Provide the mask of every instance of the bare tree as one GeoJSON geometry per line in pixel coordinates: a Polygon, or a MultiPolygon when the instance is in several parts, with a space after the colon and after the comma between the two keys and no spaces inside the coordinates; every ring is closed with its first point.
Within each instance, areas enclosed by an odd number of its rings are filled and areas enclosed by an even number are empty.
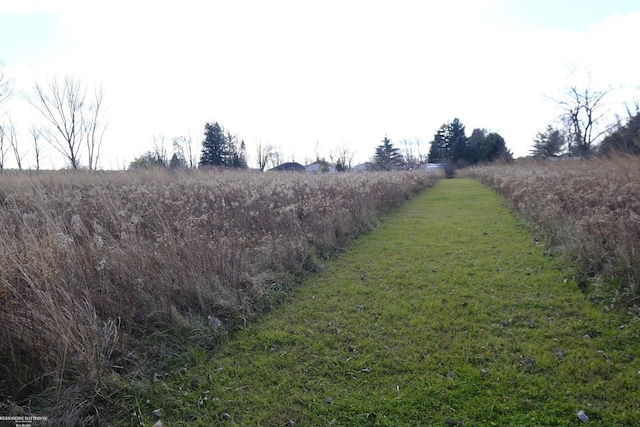
{"type": "Polygon", "coordinates": [[[325,160],[324,156],[321,156],[320,148],[320,144],[318,140],[317,139],[314,145],[314,153],[315,157],[314,161],[317,162],[325,161],[325,160]]]}
{"type": "Polygon", "coordinates": [[[426,157],[421,151],[421,147],[422,141],[418,138],[413,138],[409,139],[405,138],[402,142],[402,154],[407,164],[416,165],[426,162],[426,157]]]}
{"type": "Polygon", "coordinates": [[[103,90],[101,86],[94,89],[94,101],[89,107],[86,113],[86,116],[82,117],[85,127],[84,131],[88,158],[88,166],[89,170],[95,170],[97,167],[98,160],[104,134],[106,128],[106,124],[102,124],[101,119],[103,100],[103,90]]]}
{"type": "Polygon", "coordinates": [[[632,104],[629,101],[625,102],[625,109],[627,114],[627,118],[630,119],[640,114],[640,99],[637,98],[633,99],[632,104]]]}
{"type": "Polygon", "coordinates": [[[264,144],[262,141],[258,141],[256,148],[256,159],[259,169],[263,171],[267,165],[274,155],[274,150],[272,146],[264,144]]]}
{"type": "Polygon", "coordinates": [[[47,88],[36,82],[34,86],[35,98],[29,98],[30,104],[43,116],[45,120],[52,128],[45,131],[45,137],[52,146],[69,161],[70,165],[74,170],[78,169],[81,144],[85,130],[82,117],[82,112],[85,107],[85,89],[79,79],[66,76],[61,83],[55,75],[48,83],[47,88]]]}
{"type": "MultiPolygon", "coordinates": [[[[4,123],[0,123],[0,173],[2,173],[6,164],[6,157],[7,153],[10,148],[10,144],[8,144],[8,126],[4,123]]],[[[9,99],[13,91],[13,81],[7,78],[4,73],[4,69],[0,68],[0,105],[9,99]]]]}
{"type": "MultiPolygon", "coordinates": [[[[333,165],[337,164],[340,161],[338,152],[336,148],[332,149],[330,149],[328,153],[329,163],[333,165]]],[[[319,161],[319,163],[327,163],[325,158],[319,161]]]]}
{"type": "Polygon", "coordinates": [[[32,137],[33,141],[34,150],[36,163],[36,170],[40,170],[41,151],[41,147],[39,143],[39,140],[42,135],[41,129],[36,126],[32,124],[33,125],[29,128],[29,132],[32,137]]]}
{"type": "Polygon", "coordinates": [[[341,171],[347,171],[351,170],[353,160],[355,153],[350,150],[346,144],[344,144],[336,149],[337,153],[335,154],[331,151],[330,156],[331,162],[336,165],[336,170],[341,171]]]}
{"type": "Polygon", "coordinates": [[[402,154],[406,163],[411,165],[415,165],[418,164],[418,157],[414,154],[412,145],[413,145],[412,141],[408,140],[409,139],[404,139],[402,142],[403,147],[402,150],[402,154]]]}
{"type": "Polygon", "coordinates": [[[5,76],[3,68],[0,68],[0,104],[6,101],[11,95],[13,91],[13,81],[5,76]]]}
{"type": "Polygon", "coordinates": [[[171,159],[172,164],[174,162],[174,158],[180,160],[180,167],[187,167],[188,164],[186,159],[185,146],[185,142],[186,138],[182,136],[172,138],[173,155],[171,159]]]}
{"type": "Polygon", "coordinates": [[[189,147],[187,137],[182,136],[172,138],[173,154],[169,162],[169,166],[173,169],[180,169],[191,168],[190,160],[186,157],[191,155],[187,153],[189,147]]]}
{"type": "Polygon", "coordinates": [[[9,149],[9,145],[5,142],[6,136],[6,127],[4,123],[0,123],[0,173],[3,173],[6,163],[6,155],[9,149]]]}
{"type": "Polygon", "coordinates": [[[416,146],[416,152],[418,163],[422,164],[427,162],[427,154],[423,153],[421,150],[422,141],[418,138],[417,137],[414,139],[414,143],[416,146]]]}
{"type": "Polygon", "coordinates": [[[20,171],[22,170],[22,161],[25,155],[19,151],[18,140],[16,128],[10,116],[7,116],[7,121],[5,125],[5,135],[14,154],[17,166],[20,171]]]}
{"type": "Polygon", "coordinates": [[[183,141],[185,155],[189,158],[187,159],[188,163],[188,167],[191,168],[191,169],[195,167],[196,160],[194,156],[193,149],[193,141],[190,133],[189,131],[188,135],[183,141]]]}
{"type": "Polygon", "coordinates": [[[101,124],[102,104],[102,89],[94,90],[94,101],[86,102],[86,86],[78,77],[66,76],[61,81],[55,76],[48,81],[47,87],[35,82],[33,96],[26,98],[29,102],[44,119],[49,128],[44,130],[43,134],[52,147],[67,159],[72,169],[77,170],[80,165],[80,157],[83,140],[88,148],[89,167],[93,168],[96,164],[104,128],[101,124]]]}
{"type": "Polygon", "coordinates": [[[600,137],[604,135],[607,131],[606,127],[601,126],[601,122],[607,111],[604,101],[611,91],[610,89],[600,91],[591,89],[590,83],[585,86],[581,87],[574,85],[565,90],[565,97],[556,101],[562,112],[560,117],[565,124],[569,138],[569,151],[576,154],[587,157],[590,155],[593,147],[600,137]]]}
{"type": "Polygon", "coordinates": [[[272,156],[270,160],[271,162],[272,167],[275,167],[284,163],[285,161],[285,157],[280,147],[276,147],[278,148],[274,148],[272,156]]]}
{"type": "Polygon", "coordinates": [[[163,166],[169,166],[169,161],[168,154],[165,145],[165,135],[153,135],[153,152],[158,162],[163,166]]]}

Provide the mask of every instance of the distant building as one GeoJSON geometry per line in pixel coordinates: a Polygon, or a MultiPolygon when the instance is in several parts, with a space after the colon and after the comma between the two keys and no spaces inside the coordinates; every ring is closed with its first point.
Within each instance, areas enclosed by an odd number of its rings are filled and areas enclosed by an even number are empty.
{"type": "MultiPolygon", "coordinates": [[[[427,170],[442,169],[444,164],[434,163],[423,163],[421,164],[405,164],[400,168],[395,170],[427,170]]],[[[370,162],[366,162],[353,167],[352,170],[356,172],[375,171],[379,170],[379,167],[375,164],[370,162]]]]}
{"type": "Polygon", "coordinates": [[[367,163],[358,164],[351,169],[355,172],[363,172],[368,171],[375,170],[375,166],[374,164],[370,162],[365,162],[367,163]]]}
{"type": "Polygon", "coordinates": [[[441,169],[445,166],[443,164],[437,163],[425,163],[418,165],[419,170],[420,169],[428,170],[431,169],[441,169]]]}
{"type": "Polygon", "coordinates": [[[306,172],[306,167],[296,162],[287,162],[270,169],[270,171],[278,171],[299,172],[306,172]]]}
{"type": "Polygon", "coordinates": [[[325,161],[318,161],[313,163],[306,166],[306,171],[311,174],[328,173],[336,172],[335,166],[325,161]]]}

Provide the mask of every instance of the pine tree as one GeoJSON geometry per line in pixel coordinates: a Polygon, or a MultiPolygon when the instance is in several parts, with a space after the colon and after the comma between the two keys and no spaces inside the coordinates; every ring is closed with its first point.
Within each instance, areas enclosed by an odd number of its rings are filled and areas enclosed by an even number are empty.
{"type": "Polygon", "coordinates": [[[544,159],[545,158],[558,155],[562,150],[565,144],[565,138],[561,131],[548,124],[545,132],[537,132],[531,154],[535,157],[544,159]]]}
{"type": "Polygon", "coordinates": [[[427,161],[434,163],[445,163],[460,166],[482,162],[487,162],[492,161],[502,156],[507,159],[513,157],[507,148],[503,137],[496,133],[488,133],[483,129],[475,129],[472,133],[471,137],[467,138],[465,134],[465,126],[456,118],[452,122],[443,124],[434,136],[427,161]]]}
{"type": "Polygon", "coordinates": [[[488,133],[483,140],[480,147],[480,156],[479,161],[485,162],[489,162],[495,160],[501,156],[505,155],[509,156],[509,155],[504,138],[500,135],[496,133],[488,133]]]}
{"type": "Polygon", "coordinates": [[[457,163],[467,161],[467,143],[468,139],[465,133],[465,127],[457,117],[448,125],[448,134],[450,151],[449,152],[449,158],[452,162],[457,163]]]}
{"type": "Polygon", "coordinates": [[[428,162],[433,163],[443,163],[449,159],[449,145],[447,135],[447,125],[443,124],[438,130],[434,136],[428,156],[428,162]]]}
{"type": "Polygon", "coordinates": [[[452,162],[457,163],[463,161],[467,161],[467,138],[465,134],[465,126],[456,118],[451,123],[443,124],[438,130],[431,144],[430,152],[428,157],[428,161],[434,163],[452,162]]]}
{"type": "Polygon", "coordinates": [[[469,163],[474,164],[478,163],[480,161],[480,157],[481,145],[487,134],[487,130],[477,128],[472,131],[472,135],[468,138],[466,159],[469,163]]]}
{"type": "Polygon", "coordinates": [[[205,128],[205,138],[202,144],[202,150],[199,165],[202,166],[225,166],[225,161],[228,155],[228,145],[224,130],[216,121],[214,124],[206,123],[205,128]]]}
{"type": "Polygon", "coordinates": [[[202,143],[202,151],[199,166],[221,166],[243,168],[247,168],[246,151],[246,147],[243,140],[238,144],[237,137],[229,132],[225,132],[224,128],[216,122],[212,124],[208,123],[205,126],[205,139],[202,143]]]}
{"type": "Polygon", "coordinates": [[[383,145],[377,146],[373,161],[377,168],[377,169],[387,171],[397,169],[402,165],[402,156],[399,148],[394,147],[389,138],[385,136],[385,137],[382,141],[383,145]]]}
{"type": "Polygon", "coordinates": [[[622,125],[618,125],[618,128],[604,139],[601,145],[601,151],[605,154],[611,154],[615,152],[632,154],[636,155],[640,154],[640,111],[633,115],[629,111],[629,117],[626,124],[622,125]]]}

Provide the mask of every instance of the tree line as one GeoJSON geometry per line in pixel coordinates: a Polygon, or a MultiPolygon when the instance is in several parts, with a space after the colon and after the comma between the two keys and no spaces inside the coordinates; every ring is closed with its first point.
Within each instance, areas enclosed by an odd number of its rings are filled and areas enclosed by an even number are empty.
{"type": "Polygon", "coordinates": [[[609,121],[610,105],[608,101],[614,89],[610,88],[602,90],[593,88],[592,82],[588,81],[585,85],[572,85],[565,89],[561,97],[557,99],[552,99],[560,110],[560,114],[556,119],[554,124],[549,124],[544,131],[539,132],[535,135],[530,153],[533,158],[542,159],[564,155],[587,158],[596,155],[625,154],[640,155],[640,104],[637,100],[633,105],[625,104],[626,118],[616,116],[614,121],[609,121]]]}
{"type": "Polygon", "coordinates": [[[405,144],[405,154],[403,155],[400,148],[394,146],[390,139],[386,135],[382,141],[382,144],[378,146],[372,159],[372,165],[371,169],[385,171],[418,166],[422,163],[431,163],[453,165],[457,167],[485,162],[490,162],[500,158],[506,160],[512,160],[512,155],[506,146],[505,138],[494,132],[489,132],[485,129],[474,129],[469,137],[467,137],[464,124],[457,118],[452,121],[441,125],[436,132],[430,144],[430,148],[427,158],[419,154],[415,157],[405,144]]]}
{"type": "Polygon", "coordinates": [[[455,118],[453,121],[443,124],[437,131],[431,144],[428,160],[433,163],[452,163],[460,165],[476,164],[482,162],[490,162],[500,158],[507,160],[512,159],[512,155],[506,146],[506,143],[503,137],[497,133],[478,128],[472,131],[471,136],[467,137],[465,127],[459,119],[455,118]]]}
{"type": "MultiPolygon", "coordinates": [[[[40,124],[34,124],[30,129],[36,164],[36,169],[40,169],[42,147],[40,142],[42,138],[66,160],[71,169],[79,169],[84,163],[90,171],[97,168],[102,143],[107,124],[104,118],[104,95],[101,86],[87,86],[80,78],[68,75],[61,78],[53,76],[44,84],[36,82],[31,93],[24,95],[25,99],[42,120],[40,124]]],[[[413,154],[411,142],[404,140],[404,154],[385,136],[369,164],[372,170],[391,170],[426,162],[476,163],[480,161],[488,161],[505,152],[504,139],[498,135],[477,129],[467,139],[462,123],[456,118],[453,122],[442,125],[434,137],[428,157],[419,153],[420,140],[414,141],[418,148],[418,155],[413,154]]],[[[248,168],[248,158],[245,142],[216,122],[211,122],[204,125],[204,134],[198,159],[191,136],[173,138],[171,142],[173,150],[171,155],[166,151],[164,136],[154,136],[152,149],[135,158],[129,165],[130,169],[157,167],[179,168],[214,167],[248,168]]],[[[23,167],[24,152],[19,144],[15,125],[7,113],[0,124],[0,173],[4,167],[8,156],[12,151],[19,169],[23,167]]],[[[264,170],[268,164],[277,165],[284,161],[280,152],[271,145],[266,145],[259,142],[256,148],[256,161],[260,170],[264,170]]],[[[354,153],[343,147],[336,153],[330,153],[329,159],[337,172],[351,170],[354,153]]],[[[12,81],[7,78],[0,66],[0,104],[9,99],[13,92],[12,81]]],[[[326,166],[321,170],[328,170],[329,162],[318,153],[320,148],[316,147],[316,162],[326,166]]]]}
{"type": "MultiPolygon", "coordinates": [[[[104,118],[103,87],[95,85],[89,88],[79,77],[67,76],[60,78],[54,75],[44,83],[35,82],[31,92],[21,95],[40,119],[39,123],[32,123],[29,129],[31,143],[35,156],[35,167],[38,171],[41,166],[42,138],[65,159],[71,169],[79,169],[83,161],[90,171],[97,168],[102,143],[107,124],[104,118]]],[[[9,153],[12,153],[19,170],[23,169],[23,163],[27,150],[19,137],[16,125],[8,111],[0,117],[0,173],[4,170],[9,153]]],[[[13,95],[13,81],[4,74],[4,70],[0,67],[0,107],[13,95]]]]}
{"type": "MultiPolygon", "coordinates": [[[[94,171],[97,167],[104,134],[107,128],[102,87],[86,85],[80,78],[68,75],[61,78],[53,76],[44,83],[35,82],[30,93],[21,95],[41,119],[29,127],[30,146],[35,156],[35,169],[41,169],[42,139],[66,160],[69,168],[78,169],[83,166],[94,171]]],[[[597,154],[623,153],[640,155],[640,103],[626,107],[627,118],[617,117],[613,123],[607,123],[608,98],[612,90],[594,90],[589,82],[586,86],[573,85],[565,89],[562,97],[554,100],[561,112],[554,124],[550,124],[533,138],[531,155],[536,158],[547,158],[564,154],[572,156],[587,157],[597,154]]],[[[386,135],[368,163],[371,170],[392,170],[428,162],[450,164],[459,166],[512,158],[503,136],[477,127],[467,137],[465,127],[459,119],[455,119],[438,127],[426,156],[420,152],[420,141],[403,140],[404,150],[396,147],[386,135]]],[[[199,155],[190,136],[172,138],[173,152],[170,156],[164,145],[164,137],[154,137],[153,148],[137,157],[128,166],[132,169],[162,166],[171,168],[218,167],[248,168],[248,156],[245,142],[216,122],[205,123],[199,155]]],[[[0,115],[0,173],[4,170],[8,159],[13,157],[18,168],[22,171],[27,149],[10,114],[0,115]]],[[[329,155],[329,160],[320,155],[317,146],[315,161],[324,165],[322,170],[328,170],[329,161],[337,171],[351,170],[354,153],[345,148],[329,155]]],[[[283,163],[284,155],[273,146],[257,142],[255,160],[260,170],[283,163]]],[[[13,83],[0,68],[0,107],[13,95],[13,83]]]]}

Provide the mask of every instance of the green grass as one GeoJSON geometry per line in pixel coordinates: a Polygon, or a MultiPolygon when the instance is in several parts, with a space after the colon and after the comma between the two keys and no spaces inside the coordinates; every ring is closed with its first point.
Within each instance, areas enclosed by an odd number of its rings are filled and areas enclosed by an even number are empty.
{"type": "Polygon", "coordinates": [[[167,366],[166,376],[153,384],[145,380],[128,388],[141,419],[150,426],[155,421],[151,410],[162,408],[165,426],[197,425],[280,426],[411,426],[415,425],[516,426],[582,425],[575,412],[582,409],[590,418],[590,425],[623,426],[640,425],[638,337],[639,326],[632,318],[590,303],[560,264],[532,242],[533,237],[504,206],[502,198],[474,180],[444,180],[383,220],[379,229],[358,239],[322,272],[308,278],[286,302],[233,337],[214,353],[190,345],[167,366]]]}

